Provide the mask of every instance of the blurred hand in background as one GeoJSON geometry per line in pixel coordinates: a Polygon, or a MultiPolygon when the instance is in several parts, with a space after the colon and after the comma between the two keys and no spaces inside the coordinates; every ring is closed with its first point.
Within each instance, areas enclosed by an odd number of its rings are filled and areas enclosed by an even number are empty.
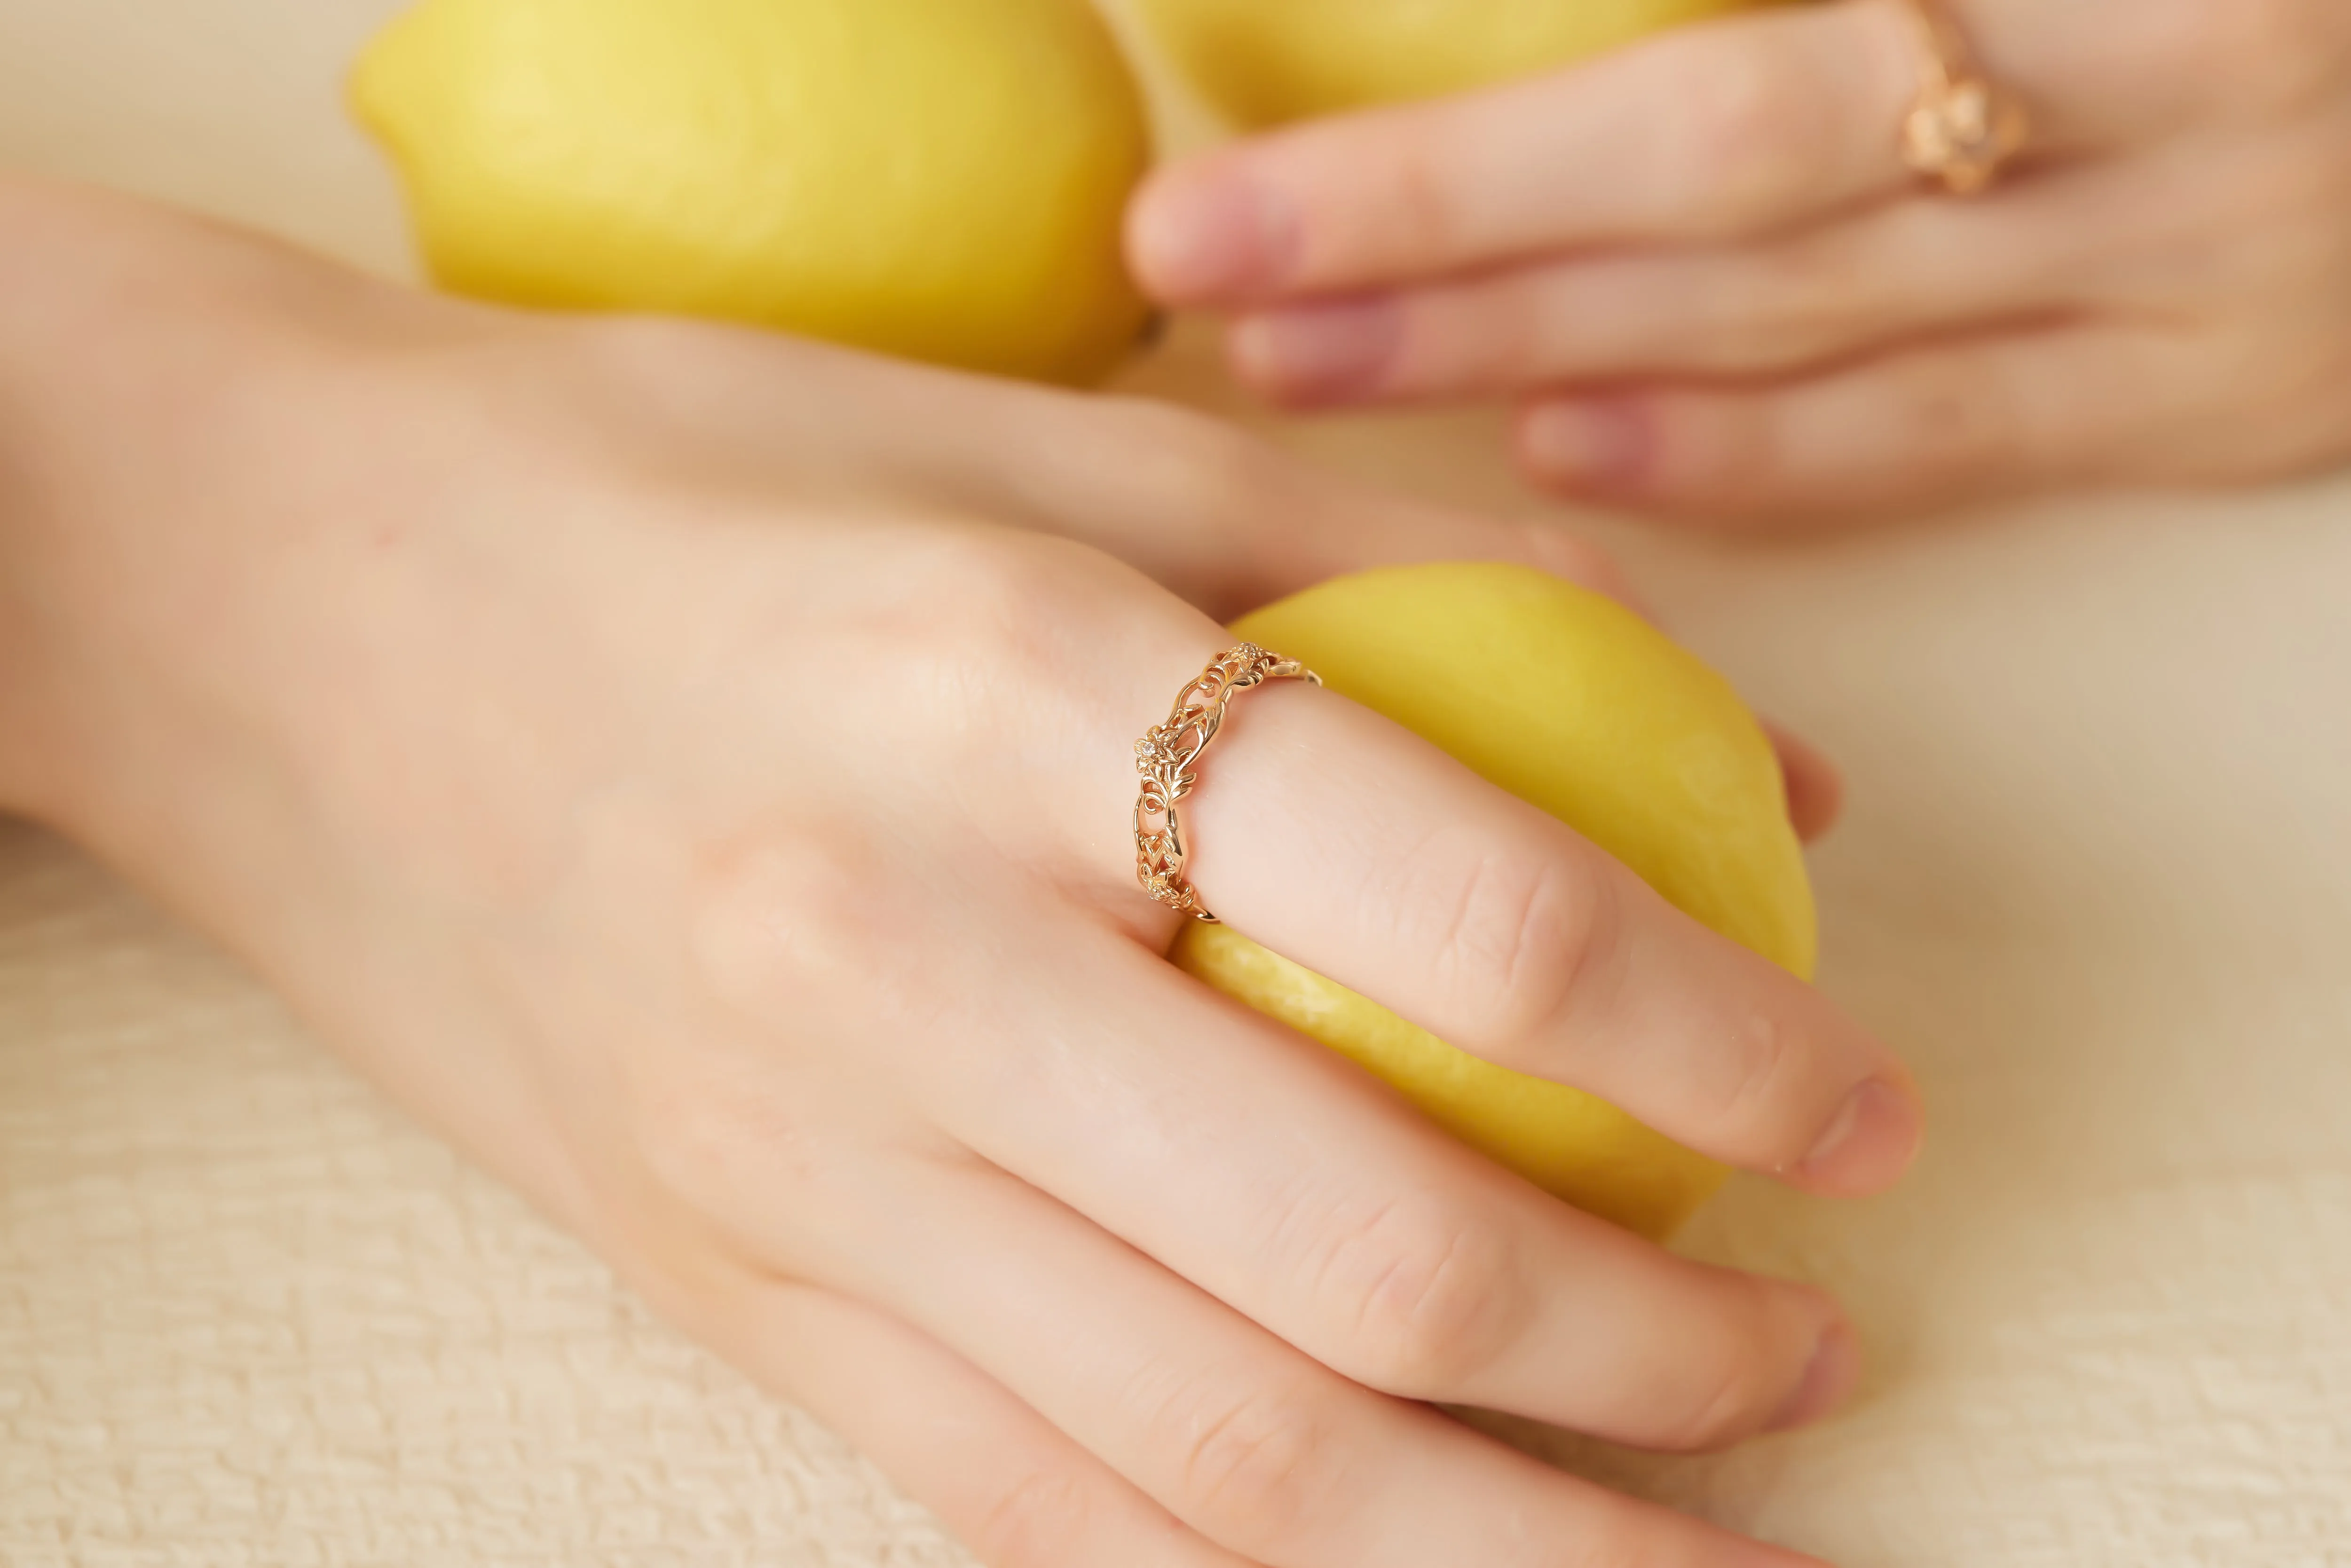
{"type": "Polygon", "coordinates": [[[1456,99],[1365,112],[1280,131],[1162,171],[1131,212],[1129,250],[1144,282],[1165,303],[1230,312],[1229,358],[1243,382],[1283,404],[1324,409],[1504,396],[1515,402],[1518,460],[1535,482],[1578,499],[1721,521],[1787,524],[2065,484],[2231,484],[2314,469],[2351,453],[2351,7],[2334,0],[1955,0],[1952,17],[1989,76],[2022,97],[2034,126],[2026,155],[1989,194],[1958,200],[1905,166],[1899,131],[1921,88],[1922,27],[1905,0],[1841,0],[1690,26],[1573,68],[1456,99]]]}

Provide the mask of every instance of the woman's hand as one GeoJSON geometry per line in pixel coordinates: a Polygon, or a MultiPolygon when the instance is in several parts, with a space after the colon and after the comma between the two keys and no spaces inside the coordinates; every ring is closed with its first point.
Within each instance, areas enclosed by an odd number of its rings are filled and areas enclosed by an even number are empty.
{"type": "Polygon", "coordinates": [[[1733,521],[1811,519],[2054,484],[2240,482],[2325,465],[2351,453],[2351,8],[2335,0],[1949,0],[1990,76],[2021,93],[2034,120],[2031,156],[1989,195],[1963,202],[1923,186],[1902,164],[1897,131],[1918,89],[1918,34],[1907,0],[1839,0],[1697,26],[1558,74],[1465,98],[1311,125],[1166,171],[1139,201],[1130,230],[1137,267],[1164,300],[1235,311],[1230,357],[1243,380],[1285,402],[1320,406],[1506,395],[1518,400],[1517,453],[1532,477],[1567,495],[1733,521]]]}
{"type": "MultiPolygon", "coordinates": [[[[1161,959],[1174,922],[1133,886],[1131,742],[1226,640],[1212,615],[1358,562],[1455,553],[1591,563],[1557,538],[1343,490],[1210,423],[1155,407],[1017,389],[708,327],[534,320],[386,290],[254,245],[93,201],[0,192],[19,246],[0,269],[0,450],[12,488],[0,559],[24,634],[4,711],[42,743],[24,798],[222,936],[402,1101],[589,1240],[665,1313],[864,1446],[997,1564],[1758,1564],[1795,1560],[1553,1472],[1422,1403],[1488,1405],[1642,1445],[1701,1448],[1819,1416],[1851,1381],[1850,1331],[1818,1292],[1684,1261],[1562,1206],[1451,1141],[1340,1058],[1200,987],[1161,959]]],[[[1233,923],[1491,1058],[1603,1092],[1698,1147],[1824,1194],[1867,1193],[1897,1176],[1918,1135],[1908,1080],[1886,1050],[1791,977],[1687,920],[1560,824],[1331,693],[1278,686],[1238,704],[1196,803],[1196,885],[1233,923]]]]}

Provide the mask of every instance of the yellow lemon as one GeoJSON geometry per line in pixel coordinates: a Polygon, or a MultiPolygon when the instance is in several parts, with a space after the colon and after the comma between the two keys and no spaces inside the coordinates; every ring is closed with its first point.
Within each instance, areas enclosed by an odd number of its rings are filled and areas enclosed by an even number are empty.
{"type": "Polygon", "coordinates": [[[1398,100],[1435,97],[1573,62],[1670,26],[1729,12],[1770,0],[1140,0],[1147,23],[1174,60],[1217,108],[1244,126],[1258,127],[1398,100]]]}
{"type": "MultiPolygon", "coordinates": [[[[1623,862],[1686,914],[1807,979],[1817,951],[1814,905],[1774,753],[1751,714],[1722,677],[1615,601],[1527,567],[1452,563],[1378,570],[1332,581],[1257,612],[1236,624],[1236,633],[1309,664],[1333,689],[1426,737],[1488,779],[1546,810],[1623,862]]],[[[1667,1235],[1718,1187],[1725,1171],[1590,1094],[1478,1060],[1368,1000],[1220,925],[1190,925],[1172,954],[1189,973],[1347,1055],[1404,1092],[1441,1125],[1548,1190],[1583,1208],[1654,1238],[1667,1235]]]]}
{"type": "Polygon", "coordinates": [[[1110,34],[1085,0],[423,0],[372,42],[351,81],[355,110],[398,162],[431,273],[450,290],[528,306],[677,312],[728,319],[980,371],[1070,382],[1100,376],[1138,339],[1148,314],[1120,258],[1122,208],[1149,161],[1149,135],[1137,88],[1110,34]]]}

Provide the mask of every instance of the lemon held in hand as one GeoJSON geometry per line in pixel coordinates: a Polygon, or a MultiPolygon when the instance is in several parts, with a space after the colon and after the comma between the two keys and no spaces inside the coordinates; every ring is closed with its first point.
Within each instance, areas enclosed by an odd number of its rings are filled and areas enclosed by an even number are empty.
{"type": "Polygon", "coordinates": [[[360,119],[396,157],[431,273],[450,290],[521,305],[678,312],[728,319],[970,369],[1067,382],[1096,378],[1127,352],[1148,318],[1118,254],[1122,207],[1148,161],[1148,131],[1132,73],[1087,0],[424,0],[375,39],[354,73],[351,96],[360,119]]]}
{"type": "Polygon", "coordinates": [[[1144,14],[1169,55],[1217,108],[1244,126],[1258,127],[1392,101],[1439,96],[1562,65],[1671,26],[1740,9],[1759,0],[1142,0],[1144,14]]]}
{"type": "MultiPolygon", "coordinates": [[[[1328,582],[1243,618],[1235,633],[1311,666],[1329,686],[1427,738],[1485,778],[1552,813],[1627,865],[1686,914],[1808,980],[1815,959],[1813,904],[1774,752],[1748,709],[1722,678],[1615,601],[1527,567],[1457,563],[1380,570],[1328,582]]],[[[1398,1089],[1454,1134],[1567,1201],[1654,1238],[1667,1235],[1719,1186],[1725,1170],[1583,1092],[1505,1070],[1474,1057],[1226,926],[1191,925],[1179,936],[1173,960],[1213,986],[1344,1053],[1398,1089]]]]}

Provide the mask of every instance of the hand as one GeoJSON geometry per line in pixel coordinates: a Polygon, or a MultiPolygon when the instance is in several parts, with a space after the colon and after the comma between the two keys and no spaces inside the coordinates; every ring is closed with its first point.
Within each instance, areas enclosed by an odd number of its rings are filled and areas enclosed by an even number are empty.
{"type": "MultiPolygon", "coordinates": [[[[1199,987],[1161,959],[1174,922],[1132,886],[1130,744],[1226,639],[1197,601],[1229,609],[1360,561],[1457,552],[1592,565],[1557,537],[1356,494],[1175,411],[1012,388],[708,327],[534,320],[393,292],[234,239],[81,201],[47,201],[32,224],[75,261],[16,284],[0,312],[0,379],[45,354],[42,399],[5,398],[8,449],[37,467],[0,580],[39,590],[14,710],[47,726],[31,802],[225,937],[400,1100],[594,1245],[663,1312],[862,1444],[998,1564],[1784,1564],[1798,1561],[1553,1472],[1421,1403],[1489,1405],[1644,1445],[1701,1448],[1819,1416],[1851,1381],[1851,1333],[1820,1293],[1684,1261],[1560,1205],[1449,1140],[1340,1058],[1199,987]]],[[[1918,1131],[1904,1070],[1810,988],[1688,921],[1561,825],[1332,694],[1282,686],[1237,706],[1195,810],[1197,885],[1235,924],[1498,1061],[1597,1089],[1698,1146],[1824,1194],[1874,1191],[1899,1174],[1918,1131]]]]}
{"type": "Polygon", "coordinates": [[[1140,199],[1130,229],[1137,269],[1165,301],[1233,310],[1230,358],[1242,379],[1277,400],[1316,406],[1505,395],[1518,400],[1517,455],[1535,480],[1576,497],[1725,520],[1816,519],[2047,485],[2241,482],[2334,463],[2351,451],[2351,10],[2326,0],[1953,0],[1950,8],[1991,77],[2021,93],[2035,122],[2031,158],[1989,195],[1964,202],[1925,188],[1900,162],[1896,131],[1917,90],[1917,32],[1904,0],[1779,7],[1656,38],[1578,68],[1464,98],[1306,126],[1165,171],[1140,199]]]}

